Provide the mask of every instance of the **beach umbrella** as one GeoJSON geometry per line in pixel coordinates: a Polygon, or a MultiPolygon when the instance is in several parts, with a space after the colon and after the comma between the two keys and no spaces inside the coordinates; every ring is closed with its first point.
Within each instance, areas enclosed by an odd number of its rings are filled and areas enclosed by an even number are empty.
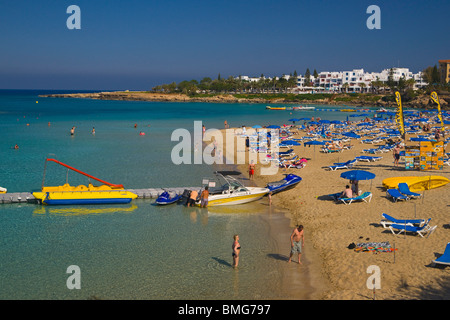
{"type": "Polygon", "coordinates": [[[323,124],[326,123],[331,123],[331,121],[329,120],[322,119],[324,120],[319,120],[319,122],[323,124]]]}
{"type": "Polygon", "coordinates": [[[358,135],[352,131],[353,132],[346,132],[341,135],[343,135],[347,137],[354,138],[359,139],[357,138],[362,138],[360,137],[362,136],[358,135]]]}
{"type": "Polygon", "coordinates": [[[338,120],[334,120],[330,122],[333,124],[342,124],[343,122],[338,120]]]}
{"type": "Polygon", "coordinates": [[[300,118],[299,121],[308,121],[312,119],[310,118],[303,117],[305,118],[300,118]]]}
{"type": "Polygon", "coordinates": [[[319,123],[320,122],[312,121],[310,122],[309,123],[309,124],[318,125],[319,123]]]}
{"type": "Polygon", "coordinates": [[[257,128],[263,128],[259,125],[256,125],[251,128],[259,129],[257,128]]]}
{"type": "Polygon", "coordinates": [[[281,127],[277,125],[269,125],[271,126],[267,126],[266,128],[273,129],[278,129],[281,127]]]}
{"type": "Polygon", "coordinates": [[[296,146],[301,145],[298,141],[288,140],[281,142],[280,145],[294,145],[296,146]]]}
{"type": "Polygon", "coordinates": [[[352,170],[348,171],[341,173],[340,177],[350,180],[358,180],[356,181],[365,180],[371,180],[375,178],[377,176],[373,173],[368,171],[362,170],[352,170]]]}
{"type": "Polygon", "coordinates": [[[305,141],[304,146],[309,145],[324,145],[325,143],[321,141],[313,140],[311,141],[306,142],[305,141]]]}
{"type": "Polygon", "coordinates": [[[306,142],[305,141],[304,146],[309,145],[307,146],[313,145],[314,147],[314,155],[315,153],[315,146],[318,145],[325,145],[325,142],[314,140],[310,141],[306,142]]]}
{"type": "Polygon", "coordinates": [[[297,118],[294,118],[287,120],[290,121],[294,123],[297,121],[299,121],[301,120],[297,118]]]}
{"type": "Polygon", "coordinates": [[[426,141],[433,141],[433,140],[420,137],[415,137],[417,138],[412,138],[409,140],[417,142],[426,141]]]}

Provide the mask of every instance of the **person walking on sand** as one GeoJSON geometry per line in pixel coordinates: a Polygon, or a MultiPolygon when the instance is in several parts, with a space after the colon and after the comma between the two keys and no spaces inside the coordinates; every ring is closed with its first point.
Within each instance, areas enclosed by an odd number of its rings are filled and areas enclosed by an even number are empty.
{"type": "Polygon", "coordinates": [[[201,197],[201,208],[206,208],[208,205],[208,200],[209,194],[208,187],[207,185],[203,191],[202,190],[201,197]]]}
{"type": "Polygon", "coordinates": [[[293,255],[298,252],[298,263],[301,264],[301,257],[302,251],[304,244],[304,235],[303,226],[299,224],[293,231],[290,238],[291,244],[291,249],[289,258],[288,263],[290,263],[293,255]]]}
{"type": "Polygon", "coordinates": [[[233,268],[235,268],[238,266],[239,260],[239,256],[241,247],[239,243],[239,237],[236,233],[234,236],[234,241],[232,246],[233,268]]]}
{"type": "Polygon", "coordinates": [[[249,179],[252,180],[253,180],[254,177],[255,165],[253,161],[254,160],[252,160],[249,166],[249,179]]]}
{"type": "Polygon", "coordinates": [[[399,144],[396,144],[396,145],[393,150],[394,164],[394,166],[398,166],[400,157],[400,148],[399,144]]]}

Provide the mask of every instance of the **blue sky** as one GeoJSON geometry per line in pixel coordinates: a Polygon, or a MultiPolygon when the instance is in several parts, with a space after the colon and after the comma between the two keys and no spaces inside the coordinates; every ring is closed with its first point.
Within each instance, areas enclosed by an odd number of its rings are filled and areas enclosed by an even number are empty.
{"type": "Polygon", "coordinates": [[[20,0],[12,1],[0,0],[0,89],[71,89],[75,90],[96,89],[127,89],[134,90],[149,89],[157,84],[208,77],[215,78],[220,73],[222,77],[243,75],[256,76],[278,76],[296,71],[302,75],[307,68],[319,71],[341,71],[362,68],[369,72],[397,66],[410,68],[414,73],[437,63],[439,59],[450,59],[450,0],[419,1],[337,0],[294,1],[240,0],[210,1],[200,0],[127,1],[85,0],[20,0]],[[81,30],[68,30],[66,8],[71,5],[78,5],[81,10],[81,30]],[[365,24],[370,15],[365,12],[370,5],[378,5],[381,10],[381,30],[369,30],[365,24]]]}

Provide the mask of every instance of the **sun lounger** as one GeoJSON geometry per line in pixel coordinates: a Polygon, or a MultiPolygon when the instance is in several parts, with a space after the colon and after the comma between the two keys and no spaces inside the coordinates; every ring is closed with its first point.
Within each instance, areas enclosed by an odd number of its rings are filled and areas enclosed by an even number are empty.
{"type": "Polygon", "coordinates": [[[359,161],[361,161],[372,162],[377,161],[383,158],[381,156],[377,157],[373,156],[359,156],[355,158],[359,161]]]}
{"type": "Polygon", "coordinates": [[[353,167],[353,165],[358,161],[355,159],[342,163],[334,163],[334,165],[327,167],[331,170],[334,171],[340,169],[348,169],[353,167]]]}
{"type": "Polygon", "coordinates": [[[380,223],[384,228],[388,228],[390,225],[395,224],[408,224],[412,226],[421,226],[425,223],[426,219],[397,219],[385,213],[382,213],[383,220],[380,221],[380,223]]]}
{"type": "Polygon", "coordinates": [[[409,197],[410,198],[417,198],[421,196],[421,194],[410,191],[409,186],[405,183],[404,182],[398,184],[398,189],[400,193],[404,195],[409,197]]]}
{"type": "Polygon", "coordinates": [[[337,198],[345,204],[348,205],[352,203],[352,202],[359,201],[370,202],[370,201],[372,197],[372,193],[370,192],[364,192],[364,193],[356,197],[352,198],[337,198]]]}
{"type": "Polygon", "coordinates": [[[432,262],[434,265],[438,264],[447,266],[450,265],[450,242],[448,242],[446,247],[443,255],[442,255],[438,258],[432,261],[432,262]]]}
{"type": "Polygon", "coordinates": [[[427,238],[432,232],[434,232],[437,226],[433,226],[433,227],[429,226],[429,223],[431,219],[430,217],[424,224],[424,225],[417,227],[418,226],[413,226],[406,224],[393,224],[389,226],[389,228],[394,235],[398,235],[403,232],[410,232],[414,234],[418,234],[423,238],[425,234],[427,234],[427,238]],[[398,231],[397,233],[395,232],[398,231]]]}
{"type": "Polygon", "coordinates": [[[404,195],[397,189],[388,189],[386,192],[386,196],[389,197],[391,197],[394,202],[396,202],[399,200],[405,200],[405,201],[409,200],[409,197],[405,195],[404,195]]]}

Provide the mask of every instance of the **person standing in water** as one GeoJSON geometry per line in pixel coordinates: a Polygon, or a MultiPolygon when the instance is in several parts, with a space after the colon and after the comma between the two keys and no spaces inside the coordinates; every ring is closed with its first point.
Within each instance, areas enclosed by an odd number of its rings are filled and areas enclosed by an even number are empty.
{"type": "Polygon", "coordinates": [[[289,258],[288,262],[290,263],[293,255],[294,253],[298,253],[298,263],[301,264],[301,257],[302,251],[304,244],[304,236],[303,227],[304,226],[300,225],[298,227],[294,229],[292,233],[290,238],[291,244],[291,249],[289,258]]]}
{"type": "Polygon", "coordinates": [[[70,133],[73,137],[75,130],[75,128],[77,127],[73,126],[70,131],[70,133]]]}
{"type": "Polygon", "coordinates": [[[233,253],[232,251],[233,263],[233,268],[235,268],[238,266],[239,260],[239,256],[241,247],[239,243],[239,237],[236,233],[234,236],[234,241],[232,247],[233,253]]]}

